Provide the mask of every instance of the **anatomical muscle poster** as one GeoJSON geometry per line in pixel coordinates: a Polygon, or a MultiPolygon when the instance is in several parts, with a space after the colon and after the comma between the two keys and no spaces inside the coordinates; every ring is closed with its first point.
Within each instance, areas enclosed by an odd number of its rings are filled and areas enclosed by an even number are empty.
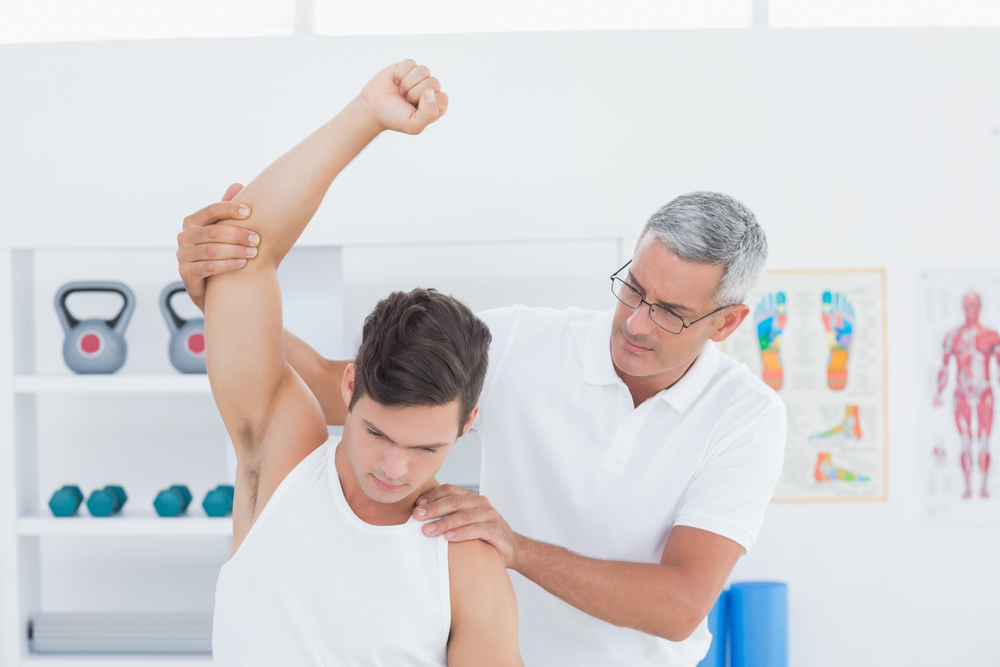
{"type": "Polygon", "coordinates": [[[1000,503],[997,499],[997,474],[992,455],[996,448],[996,398],[1000,398],[998,380],[1000,362],[1000,272],[938,271],[922,275],[920,295],[920,404],[914,412],[920,416],[921,450],[926,520],[930,523],[949,524],[1000,523],[1000,503]]]}

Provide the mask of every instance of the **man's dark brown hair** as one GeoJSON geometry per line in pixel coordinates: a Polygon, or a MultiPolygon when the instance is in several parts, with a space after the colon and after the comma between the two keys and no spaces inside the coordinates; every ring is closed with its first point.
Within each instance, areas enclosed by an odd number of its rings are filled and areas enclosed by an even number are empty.
{"type": "Polygon", "coordinates": [[[365,320],[361,345],[355,360],[355,389],[349,409],[365,394],[381,405],[398,407],[444,405],[460,398],[460,430],[474,407],[482,390],[488,363],[488,352],[492,337],[488,327],[462,303],[433,289],[417,288],[407,293],[395,292],[379,302],[365,320]]]}

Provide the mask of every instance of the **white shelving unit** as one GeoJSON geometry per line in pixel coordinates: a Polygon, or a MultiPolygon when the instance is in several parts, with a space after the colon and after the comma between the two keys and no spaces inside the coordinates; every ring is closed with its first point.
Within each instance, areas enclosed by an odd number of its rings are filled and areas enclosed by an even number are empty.
{"type": "Polygon", "coordinates": [[[83,656],[77,657],[33,656],[21,660],[21,664],[30,667],[207,667],[213,664],[211,658],[201,656],[179,657],[159,657],[155,656],[141,657],[127,657],[109,656],[87,657],[83,656]]]}
{"type": "Polygon", "coordinates": [[[19,536],[116,536],[120,537],[135,536],[209,536],[232,537],[232,520],[226,517],[209,517],[192,505],[185,516],[166,519],[157,516],[152,510],[145,511],[126,508],[120,514],[110,517],[96,518],[82,514],[78,516],[62,518],[43,513],[19,517],[17,521],[17,532],[19,536]]]}
{"type": "MultiPolygon", "coordinates": [[[[30,620],[37,611],[89,611],[64,607],[66,582],[89,578],[95,553],[114,562],[95,574],[95,583],[81,582],[95,597],[95,611],[117,610],[124,599],[125,609],[155,610],[158,598],[132,592],[135,575],[147,577],[145,590],[164,591],[156,570],[165,566],[199,594],[191,598],[202,610],[213,594],[211,575],[231,546],[232,518],[209,518],[199,506],[211,477],[215,483],[226,481],[225,436],[215,409],[207,375],[184,375],[171,369],[165,352],[168,333],[158,308],[158,291],[177,278],[170,264],[171,248],[48,250],[0,248],[0,619],[0,667],[188,667],[212,664],[207,655],[33,655],[26,631],[30,620]],[[129,341],[128,364],[113,375],[73,375],[61,363],[61,333],[51,303],[55,282],[117,274],[119,257],[140,256],[121,263],[122,280],[136,291],[136,311],[125,337],[129,341]],[[100,483],[123,483],[130,498],[120,515],[94,519],[83,506],[74,517],[54,518],[46,503],[56,484],[79,482],[85,495],[95,488],[95,473],[110,478],[100,483]],[[185,517],[161,518],[152,509],[153,486],[168,477],[187,484],[189,470],[194,499],[185,517]],[[163,413],[146,429],[145,419],[154,411],[163,413]],[[200,468],[208,450],[213,470],[200,468]],[[160,561],[135,563],[144,553],[160,561]],[[192,544],[202,559],[191,561],[192,544]],[[58,581],[45,588],[50,574],[58,581]]],[[[305,249],[281,280],[291,286],[286,310],[303,330],[334,332],[337,350],[341,334],[340,249],[333,246],[305,249]]],[[[188,597],[182,592],[168,598],[166,608],[181,611],[188,597]]]]}
{"type": "Polygon", "coordinates": [[[14,376],[13,381],[13,390],[15,394],[78,393],[211,393],[208,377],[204,375],[181,375],[95,375],[61,376],[56,375],[14,376]]]}

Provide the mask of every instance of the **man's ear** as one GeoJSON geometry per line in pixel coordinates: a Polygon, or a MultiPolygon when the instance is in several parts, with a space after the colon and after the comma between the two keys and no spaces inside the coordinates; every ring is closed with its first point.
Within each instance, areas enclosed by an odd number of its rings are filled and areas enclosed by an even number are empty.
{"type": "Polygon", "coordinates": [[[471,412],[464,425],[462,429],[461,433],[459,437],[466,435],[473,425],[478,414],[479,410],[479,405],[478,402],[471,412]]]}
{"type": "Polygon", "coordinates": [[[350,406],[355,390],[355,367],[353,363],[351,363],[346,366],[342,379],[342,386],[341,384],[342,396],[346,406],[350,406]]]}
{"type": "Polygon", "coordinates": [[[721,342],[730,336],[742,323],[749,313],[749,307],[744,304],[737,304],[726,309],[716,325],[716,329],[710,337],[713,342],[721,342]]]}

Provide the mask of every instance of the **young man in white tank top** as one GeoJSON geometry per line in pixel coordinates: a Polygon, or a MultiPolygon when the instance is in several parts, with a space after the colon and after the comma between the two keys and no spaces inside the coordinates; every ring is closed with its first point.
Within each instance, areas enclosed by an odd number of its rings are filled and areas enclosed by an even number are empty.
{"type": "Polygon", "coordinates": [[[208,281],[205,304],[208,371],[213,393],[236,450],[238,463],[233,512],[233,550],[218,582],[213,643],[216,665],[243,667],[285,665],[476,665],[519,665],[516,606],[510,581],[495,549],[480,541],[457,544],[425,537],[411,515],[418,497],[437,485],[434,476],[454,442],[473,425],[486,369],[490,335],[487,327],[459,302],[429,290],[391,294],[367,319],[359,357],[342,376],[341,393],[350,411],[340,444],[328,442],[326,420],[318,401],[284,357],[278,266],[314,214],[333,179],[384,129],[416,135],[446,112],[447,97],[426,69],[406,60],[379,72],[340,114],[263,171],[237,197],[254,211],[256,262],[208,281]]]}

